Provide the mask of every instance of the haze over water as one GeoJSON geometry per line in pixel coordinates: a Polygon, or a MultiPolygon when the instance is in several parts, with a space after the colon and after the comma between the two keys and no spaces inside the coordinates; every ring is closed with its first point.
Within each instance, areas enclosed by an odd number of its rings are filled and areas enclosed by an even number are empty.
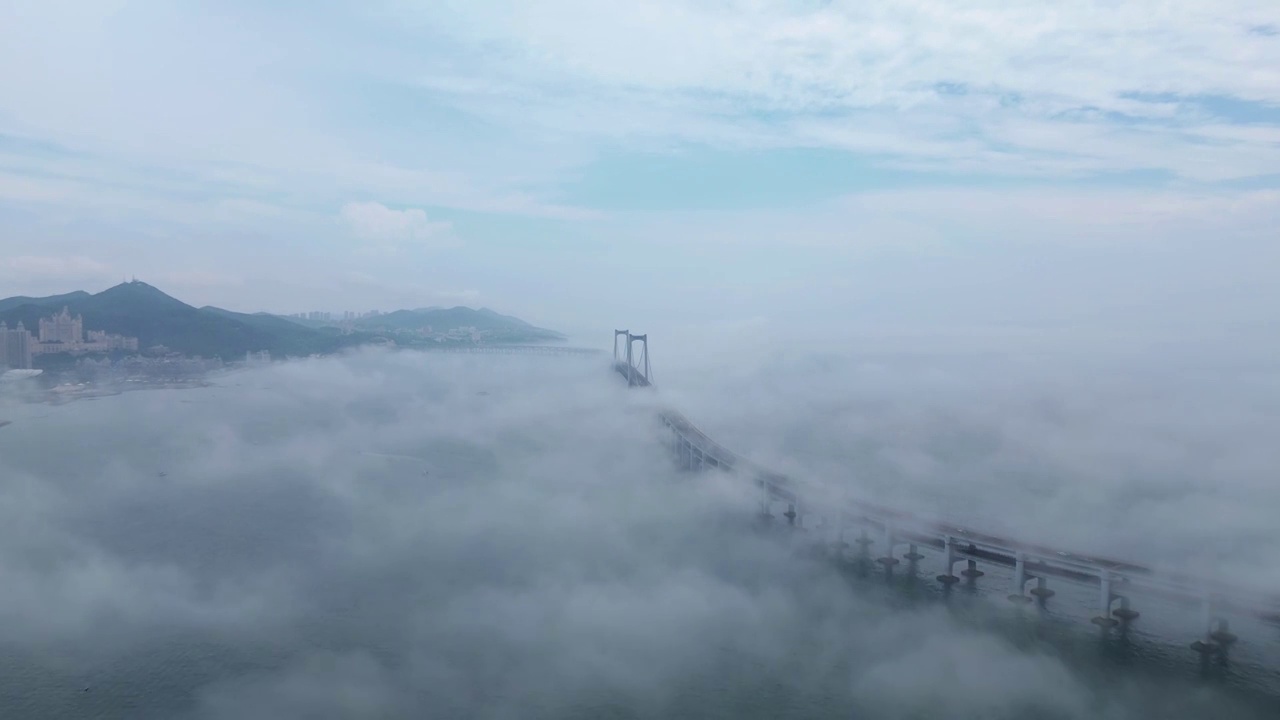
{"type": "MultiPolygon", "coordinates": [[[[1138,637],[1131,646],[1101,641],[1066,618],[1087,611],[1065,587],[1059,616],[1010,613],[994,574],[988,590],[941,599],[929,583],[883,582],[804,557],[790,541],[753,526],[754,494],[725,475],[679,473],[663,453],[648,401],[628,392],[600,358],[447,356],[367,351],[343,357],[287,363],[225,375],[206,389],[136,392],[61,406],[4,404],[0,416],[15,423],[0,430],[0,677],[0,716],[31,718],[627,717],[1126,718],[1272,717],[1274,670],[1249,665],[1266,651],[1247,651],[1239,667],[1201,679],[1181,638],[1138,637]]],[[[911,496],[942,488],[943,472],[885,476],[874,430],[844,418],[825,431],[864,441],[835,453],[811,420],[832,410],[812,403],[813,362],[768,367],[718,381],[673,358],[665,368],[674,399],[708,430],[725,430],[727,441],[748,442],[762,408],[786,441],[741,446],[772,461],[786,452],[812,471],[863,452],[857,487],[911,496]]],[[[927,442],[974,426],[975,416],[946,412],[881,382],[858,386],[868,367],[854,363],[853,381],[832,394],[858,401],[880,386],[879,426],[920,432],[904,443],[965,475],[982,452],[941,451],[927,442]]],[[[1069,535],[1089,518],[1065,504],[1060,524],[1045,530],[1069,535]]],[[[1260,485],[1223,486],[1232,502],[1268,499],[1260,485]]],[[[1002,441],[1033,459],[1044,457],[1027,437],[1005,432],[1002,441]]],[[[937,378],[946,364],[893,373],[899,380],[937,378]]],[[[1258,536],[1256,527],[1219,528],[1227,543],[1258,536]]],[[[1067,412],[1059,435],[1079,438],[1085,426],[1067,412]]],[[[1244,457],[1251,441],[1222,449],[1225,457],[1244,457]]],[[[1154,610],[1150,627],[1163,630],[1169,618],[1154,610]]],[[[1241,645],[1266,646],[1267,638],[1243,637],[1241,645]]],[[[1166,541],[1184,537],[1178,527],[1166,527],[1166,541]]],[[[1013,488],[997,475],[987,490],[1013,488]]]]}

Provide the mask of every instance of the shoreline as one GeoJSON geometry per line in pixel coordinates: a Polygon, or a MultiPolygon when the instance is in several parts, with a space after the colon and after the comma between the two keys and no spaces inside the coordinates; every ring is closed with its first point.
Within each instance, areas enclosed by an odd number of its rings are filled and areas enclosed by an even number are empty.
{"type": "Polygon", "coordinates": [[[128,392],[134,392],[150,390],[178,390],[211,387],[216,384],[205,379],[191,381],[122,383],[105,386],[84,387],[76,390],[58,390],[53,387],[25,401],[30,404],[46,404],[54,406],[64,405],[76,401],[118,396],[128,392]]]}

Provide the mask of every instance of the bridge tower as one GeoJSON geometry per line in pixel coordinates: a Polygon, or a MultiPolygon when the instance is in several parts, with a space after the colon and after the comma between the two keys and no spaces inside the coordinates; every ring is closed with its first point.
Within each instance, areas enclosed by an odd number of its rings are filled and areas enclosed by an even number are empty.
{"type": "Polygon", "coordinates": [[[615,330],[613,349],[613,360],[615,365],[625,358],[626,349],[624,347],[620,349],[619,340],[630,336],[629,330],[615,330]]]}
{"type": "Polygon", "coordinates": [[[651,385],[652,381],[647,340],[647,334],[633,334],[628,330],[615,330],[614,341],[614,369],[627,378],[630,387],[646,387],[651,385]],[[619,340],[625,338],[625,347],[620,347],[619,340]],[[640,348],[637,354],[635,347],[635,343],[640,343],[640,348]]]}

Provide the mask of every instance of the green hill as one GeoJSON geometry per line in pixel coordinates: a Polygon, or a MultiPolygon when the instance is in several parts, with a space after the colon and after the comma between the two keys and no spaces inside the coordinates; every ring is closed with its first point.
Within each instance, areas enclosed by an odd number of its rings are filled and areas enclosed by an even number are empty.
{"type": "Polygon", "coordinates": [[[493,341],[557,341],[567,339],[563,335],[554,331],[534,326],[520,319],[499,314],[486,308],[476,309],[460,306],[451,308],[428,308],[413,310],[400,310],[372,317],[361,318],[354,323],[356,327],[371,331],[413,331],[428,328],[438,332],[470,327],[486,332],[493,341]]]}
{"type": "Polygon", "coordinates": [[[93,296],[86,293],[33,299],[17,298],[1,301],[7,309],[0,312],[0,319],[13,327],[19,320],[34,333],[40,319],[67,307],[72,314],[83,315],[85,330],[100,330],[138,338],[141,349],[160,344],[184,354],[235,359],[250,351],[266,350],[275,355],[300,355],[331,352],[361,341],[358,337],[309,329],[268,316],[247,315],[211,308],[197,309],[171,297],[144,282],[134,281],[118,285],[93,296]]]}
{"type": "Polygon", "coordinates": [[[40,298],[35,298],[23,296],[17,296],[4,299],[0,299],[0,313],[17,308],[23,305],[36,305],[40,306],[51,305],[65,305],[91,296],[86,291],[76,291],[71,293],[40,298]]]}

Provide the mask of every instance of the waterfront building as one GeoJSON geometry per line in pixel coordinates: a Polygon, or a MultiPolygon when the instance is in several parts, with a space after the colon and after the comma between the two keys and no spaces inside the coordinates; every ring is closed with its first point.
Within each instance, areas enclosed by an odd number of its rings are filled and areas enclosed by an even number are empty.
{"type": "Polygon", "coordinates": [[[61,312],[49,318],[42,318],[39,322],[39,342],[44,343],[56,343],[67,346],[79,345],[84,340],[83,319],[81,315],[71,316],[67,307],[64,307],[61,312]]]}
{"type": "Polygon", "coordinates": [[[19,322],[15,329],[9,329],[6,323],[0,322],[0,366],[13,369],[31,369],[35,342],[30,332],[25,329],[23,323],[19,322]]]}
{"type": "Polygon", "coordinates": [[[89,330],[86,337],[82,315],[72,316],[65,306],[62,311],[50,317],[40,319],[38,341],[32,337],[31,350],[32,354],[72,353],[77,355],[87,353],[105,353],[119,351],[138,352],[138,339],[101,331],[89,330]]]}
{"type": "Polygon", "coordinates": [[[88,340],[82,348],[88,352],[108,352],[121,350],[137,352],[138,348],[138,338],[130,337],[98,331],[91,330],[87,332],[88,340]]]}

